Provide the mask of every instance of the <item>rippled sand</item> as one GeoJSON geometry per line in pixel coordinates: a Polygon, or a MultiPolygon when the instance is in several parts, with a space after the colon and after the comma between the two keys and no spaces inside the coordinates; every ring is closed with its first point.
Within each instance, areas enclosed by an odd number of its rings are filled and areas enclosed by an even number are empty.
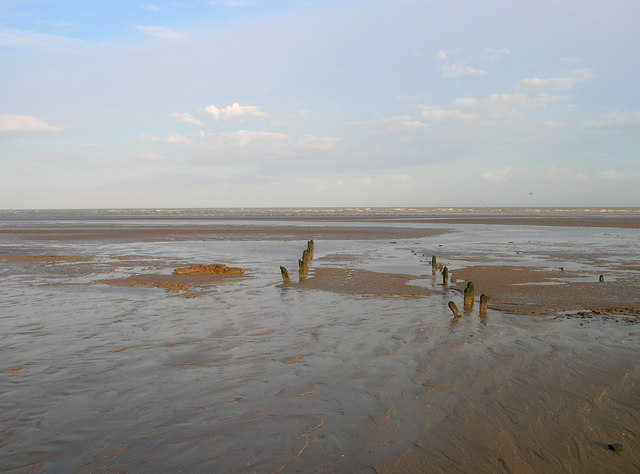
{"type": "Polygon", "coordinates": [[[0,469],[19,472],[172,471],[245,472],[632,472],[640,470],[640,409],[639,242],[638,225],[580,227],[560,216],[544,226],[474,221],[420,222],[329,222],[294,219],[287,222],[181,224],[151,225],[148,233],[143,222],[79,223],[71,228],[55,223],[0,228],[0,433],[0,469]],[[172,275],[174,268],[214,263],[243,268],[244,275],[172,275]],[[476,306],[460,318],[453,318],[446,303],[453,299],[461,308],[465,280],[475,281],[476,306]],[[297,262],[308,239],[315,239],[315,252],[306,281],[297,282],[297,262]],[[459,280],[444,287],[440,274],[431,275],[432,254],[459,280]],[[479,317],[477,296],[489,295],[489,313],[479,317]],[[278,266],[287,266],[295,282],[283,285],[278,266]],[[623,444],[619,453],[608,449],[611,443],[623,444]]]}

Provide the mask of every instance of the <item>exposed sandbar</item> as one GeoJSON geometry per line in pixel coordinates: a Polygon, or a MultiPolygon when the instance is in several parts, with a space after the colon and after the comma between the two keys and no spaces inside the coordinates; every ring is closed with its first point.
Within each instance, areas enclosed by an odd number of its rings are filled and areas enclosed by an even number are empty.
{"type": "Polygon", "coordinates": [[[460,281],[454,286],[462,292],[466,281],[473,281],[477,297],[482,293],[487,294],[490,308],[521,314],[551,315],[564,311],[576,311],[583,310],[640,315],[640,278],[636,275],[628,275],[618,274],[615,280],[599,282],[598,275],[587,275],[583,273],[546,270],[533,267],[500,265],[502,266],[473,266],[453,270],[453,273],[460,281]],[[589,278],[593,281],[583,281],[589,278]]]}
{"type": "Polygon", "coordinates": [[[325,267],[314,270],[312,276],[298,284],[300,288],[328,291],[347,294],[383,296],[402,296],[409,297],[426,296],[436,294],[427,288],[411,285],[410,282],[424,277],[403,274],[375,272],[361,269],[325,267]]]}
{"type": "Polygon", "coordinates": [[[217,274],[213,273],[207,274],[167,274],[146,273],[142,274],[135,274],[128,277],[105,280],[100,282],[109,285],[136,287],[149,287],[160,288],[170,292],[192,294],[193,287],[204,287],[219,284],[234,278],[241,277],[242,273],[217,274]]]}

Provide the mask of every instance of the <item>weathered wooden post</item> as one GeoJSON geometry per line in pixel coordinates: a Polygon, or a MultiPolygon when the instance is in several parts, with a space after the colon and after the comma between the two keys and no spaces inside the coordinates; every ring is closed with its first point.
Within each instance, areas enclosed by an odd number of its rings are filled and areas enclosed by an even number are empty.
{"type": "Polygon", "coordinates": [[[432,270],[432,275],[436,275],[437,271],[437,265],[436,256],[434,255],[431,260],[432,270]]]}
{"type": "Polygon", "coordinates": [[[464,292],[464,310],[467,311],[473,308],[475,294],[474,291],[474,287],[473,282],[469,281],[466,286],[464,292]]]}
{"type": "Polygon", "coordinates": [[[448,306],[452,312],[454,317],[456,317],[456,318],[461,316],[461,314],[457,307],[453,301],[449,301],[448,304],[448,306]]]}
{"type": "Polygon", "coordinates": [[[313,240],[307,241],[307,248],[303,252],[302,258],[298,260],[299,270],[299,281],[303,281],[306,279],[309,266],[310,262],[313,257],[314,244],[313,240]]]}
{"type": "Polygon", "coordinates": [[[448,286],[449,282],[449,274],[448,267],[445,266],[443,269],[442,273],[443,277],[443,284],[444,286],[448,286]]]}
{"type": "Polygon", "coordinates": [[[313,240],[309,240],[307,243],[307,249],[309,257],[309,260],[313,259],[314,246],[314,242],[313,240]]]}
{"type": "Polygon", "coordinates": [[[600,275],[599,278],[599,282],[604,282],[605,280],[605,279],[604,275],[600,275]]]}
{"type": "Polygon", "coordinates": [[[299,270],[299,281],[303,281],[306,279],[309,263],[308,256],[308,252],[306,249],[303,253],[302,258],[298,260],[299,270]]]}
{"type": "Polygon", "coordinates": [[[480,307],[479,312],[481,316],[486,315],[488,307],[488,300],[486,295],[485,294],[481,294],[480,299],[480,307]]]}
{"type": "Polygon", "coordinates": [[[290,283],[291,281],[291,279],[287,270],[284,266],[280,266],[280,269],[283,280],[283,283],[290,283]]]}

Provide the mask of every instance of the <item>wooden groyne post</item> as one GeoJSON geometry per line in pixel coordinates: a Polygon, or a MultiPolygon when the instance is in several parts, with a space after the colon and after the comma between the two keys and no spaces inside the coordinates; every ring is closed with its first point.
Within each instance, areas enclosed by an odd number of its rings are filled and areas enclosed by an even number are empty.
{"type": "Polygon", "coordinates": [[[282,274],[283,283],[290,283],[291,281],[291,279],[287,270],[284,266],[280,266],[281,276],[282,274]]]}
{"type": "Polygon", "coordinates": [[[474,302],[475,293],[474,292],[474,287],[473,282],[469,281],[466,286],[464,292],[464,310],[467,311],[472,309],[474,302]]]}
{"type": "Polygon", "coordinates": [[[480,306],[479,313],[482,317],[483,316],[487,314],[488,304],[488,299],[486,295],[485,294],[481,294],[480,299],[480,306]]]}

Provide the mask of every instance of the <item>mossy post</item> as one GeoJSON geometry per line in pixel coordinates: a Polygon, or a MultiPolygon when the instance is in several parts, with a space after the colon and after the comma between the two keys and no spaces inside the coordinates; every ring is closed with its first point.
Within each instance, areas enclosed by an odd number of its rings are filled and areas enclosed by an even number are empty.
{"type": "Polygon", "coordinates": [[[485,294],[481,294],[480,299],[480,307],[479,312],[481,316],[488,314],[487,313],[488,305],[488,300],[486,295],[485,294]]]}
{"type": "Polygon", "coordinates": [[[299,270],[299,280],[302,281],[306,279],[308,269],[309,265],[308,252],[306,249],[303,253],[302,258],[298,260],[299,270]]]}
{"type": "Polygon", "coordinates": [[[314,242],[313,240],[309,240],[307,243],[307,247],[308,255],[309,260],[313,259],[314,246],[314,242]]]}
{"type": "Polygon", "coordinates": [[[303,252],[302,258],[298,260],[299,270],[299,280],[303,282],[306,278],[310,262],[313,257],[314,244],[313,240],[307,241],[307,248],[303,252]]]}
{"type": "Polygon", "coordinates": [[[283,283],[290,283],[291,281],[291,279],[287,270],[284,266],[280,266],[280,269],[283,280],[283,283]]]}
{"type": "Polygon", "coordinates": [[[436,275],[437,271],[437,265],[436,256],[432,256],[431,262],[432,268],[432,275],[436,275]]]}
{"type": "Polygon", "coordinates": [[[456,318],[461,316],[461,314],[457,307],[453,301],[449,301],[448,304],[448,306],[452,312],[454,317],[456,317],[456,318]]]}
{"type": "Polygon", "coordinates": [[[443,284],[444,286],[448,286],[449,284],[449,274],[448,267],[445,266],[442,271],[443,279],[443,284]]]}
{"type": "Polygon", "coordinates": [[[474,302],[475,295],[473,282],[469,281],[466,286],[464,292],[464,307],[465,311],[472,309],[474,302]]]}
{"type": "Polygon", "coordinates": [[[605,279],[604,275],[600,275],[599,278],[599,282],[604,282],[605,280],[605,279]]]}

